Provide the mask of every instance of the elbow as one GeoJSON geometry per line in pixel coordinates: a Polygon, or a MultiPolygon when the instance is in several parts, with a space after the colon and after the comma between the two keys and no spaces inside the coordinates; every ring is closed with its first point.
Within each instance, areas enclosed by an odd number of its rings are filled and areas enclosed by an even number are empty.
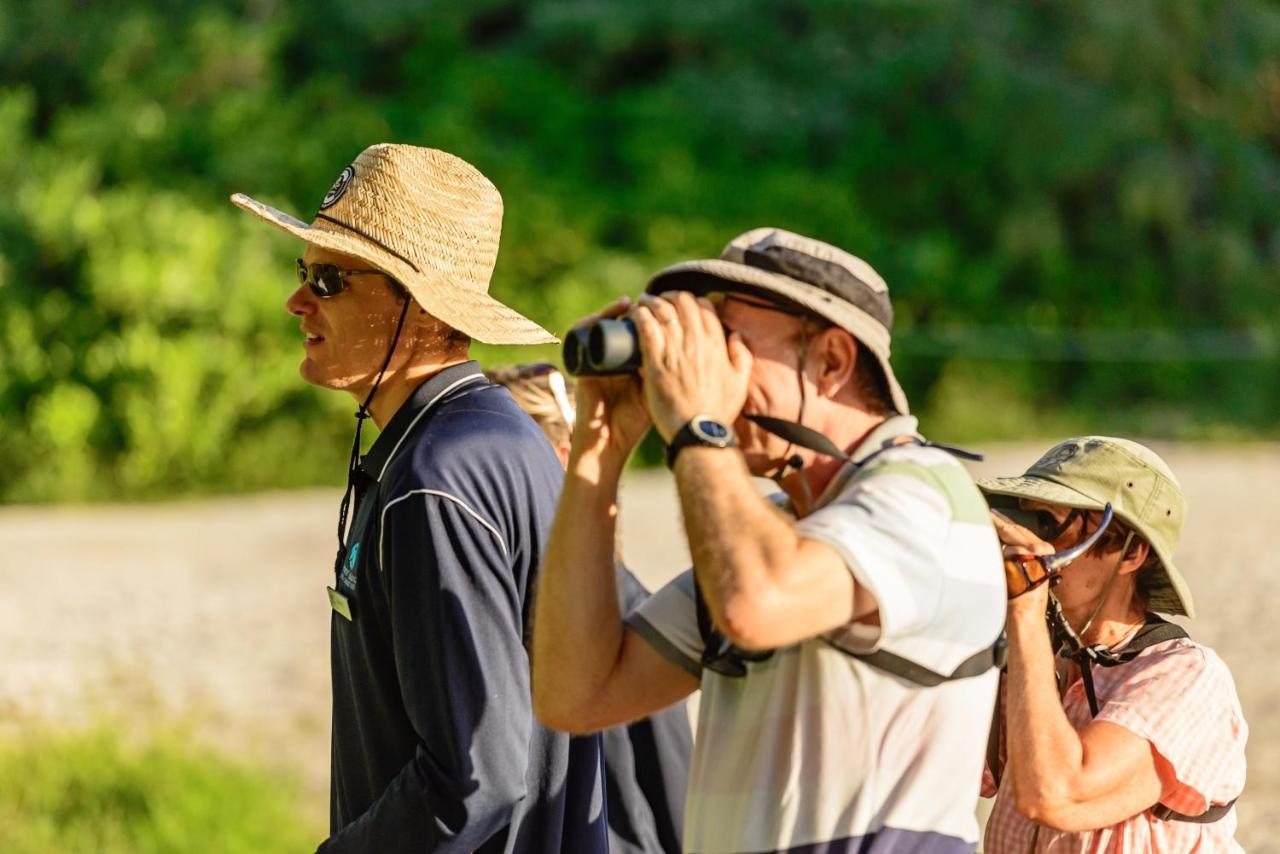
{"type": "Polygon", "coordinates": [[[1015,792],[1015,808],[1020,815],[1030,821],[1059,832],[1073,833],[1096,829],[1080,821],[1080,817],[1071,807],[1071,802],[1063,793],[1040,790],[1024,791],[1015,792]]]}
{"type": "Polygon", "coordinates": [[[736,592],[722,603],[716,620],[717,626],[727,639],[741,650],[760,651],[774,648],[779,645],[776,636],[776,623],[770,616],[771,611],[770,596],[766,591],[736,592]]]}
{"type": "Polygon", "coordinates": [[[1048,824],[1047,818],[1054,815],[1055,811],[1053,801],[1040,792],[1029,792],[1017,791],[1015,797],[1015,808],[1018,814],[1027,820],[1040,824],[1048,824]]]}
{"type": "Polygon", "coordinates": [[[532,691],[532,708],[535,718],[542,726],[558,731],[569,731],[572,720],[571,709],[552,691],[539,685],[539,681],[536,677],[538,671],[535,667],[532,691]]]}
{"type": "Polygon", "coordinates": [[[533,711],[538,723],[549,729],[574,735],[586,735],[598,730],[593,726],[586,709],[589,704],[579,704],[565,701],[563,697],[544,690],[540,691],[535,687],[533,694],[533,711]]]}

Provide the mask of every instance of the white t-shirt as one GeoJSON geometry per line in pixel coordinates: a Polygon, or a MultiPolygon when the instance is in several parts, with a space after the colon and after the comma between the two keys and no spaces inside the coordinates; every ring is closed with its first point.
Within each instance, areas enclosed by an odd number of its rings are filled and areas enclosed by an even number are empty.
{"type": "MultiPolygon", "coordinates": [[[[974,815],[996,685],[996,671],[927,688],[875,668],[816,637],[776,651],[768,660],[750,663],[745,677],[727,677],[699,666],[704,644],[697,626],[692,571],[687,571],[630,614],[627,622],[668,658],[701,679],[702,699],[686,809],[683,848],[692,854],[719,854],[768,851],[805,852],[973,852],[979,833],[974,815]]],[[[999,548],[982,496],[961,464],[943,450],[909,444],[882,452],[864,466],[857,465],[895,436],[915,434],[916,420],[901,415],[885,422],[860,445],[851,464],[825,493],[814,512],[797,523],[801,536],[829,544],[842,556],[854,578],[877,596],[881,626],[846,626],[844,643],[870,652],[879,648],[941,673],[951,673],[959,663],[992,644],[1003,629],[1006,596],[999,548]]]]}

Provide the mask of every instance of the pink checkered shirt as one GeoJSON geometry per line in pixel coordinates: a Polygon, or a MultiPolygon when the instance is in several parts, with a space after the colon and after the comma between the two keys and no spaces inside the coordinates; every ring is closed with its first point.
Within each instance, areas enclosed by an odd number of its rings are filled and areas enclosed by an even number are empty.
{"type": "MultiPolygon", "coordinates": [[[[1101,709],[1096,719],[1118,724],[1149,741],[1174,770],[1178,786],[1162,803],[1187,816],[1201,813],[1211,804],[1223,804],[1239,796],[1244,788],[1247,728],[1229,669],[1212,650],[1184,638],[1150,646],[1129,663],[1109,668],[1094,667],[1093,675],[1101,709]]],[[[1120,823],[1091,832],[1064,833],[1036,824],[1017,813],[1007,774],[997,794],[990,771],[984,772],[983,795],[997,797],[985,831],[985,854],[1030,854],[1041,852],[1084,854],[1155,852],[1243,852],[1233,838],[1238,820],[1234,809],[1217,822],[1202,824],[1154,819],[1149,810],[1120,823]]],[[[1082,681],[1077,680],[1067,691],[1062,701],[1068,718],[1078,732],[1092,721],[1082,681]]]]}

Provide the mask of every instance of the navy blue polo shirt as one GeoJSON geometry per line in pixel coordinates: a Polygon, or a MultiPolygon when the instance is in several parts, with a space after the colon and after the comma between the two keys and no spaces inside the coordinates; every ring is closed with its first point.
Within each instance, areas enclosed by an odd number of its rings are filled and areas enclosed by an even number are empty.
{"type": "Polygon", "coordinates": [[[440,370],[418,388],[391,420],[360,464],[349,555],[336,585],[350,600],[352,619],[333,613],[331,642],[333,695],[331,835],[321,852],[603,852],[608,851],[599,737],[573,738],[542,728],[531,713],[528,643],[537,569],[553,517],[563,475],[556,456],[539,429],[502,388],[488,383],[475,361],[440,370]]]}

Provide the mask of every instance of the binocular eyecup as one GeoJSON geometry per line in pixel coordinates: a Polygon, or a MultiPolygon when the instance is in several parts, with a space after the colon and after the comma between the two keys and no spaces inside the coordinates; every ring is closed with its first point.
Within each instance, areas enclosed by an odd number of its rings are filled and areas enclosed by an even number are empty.
{"type": "Polygon", "coordinates": [[[589,326],[571,330],[565,337],[563,348],[563,360],[567,374],[577,376],[597,376],[626,374],[636,371],[641,364],[641,360],[636,331],[633,321],[625,319],[602,319],[589,326]]]}

